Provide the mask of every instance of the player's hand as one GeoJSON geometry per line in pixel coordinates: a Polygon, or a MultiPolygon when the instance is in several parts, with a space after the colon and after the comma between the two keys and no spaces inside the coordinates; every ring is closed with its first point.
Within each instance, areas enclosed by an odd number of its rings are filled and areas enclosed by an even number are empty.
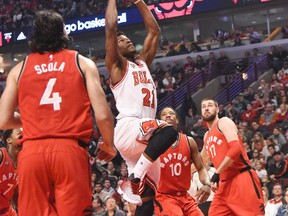
{"type": "Polygon", "coordinates": [[[196,196],[198,203],[202,203],[206,201],[207,201],[208,197],[210,196],[211,190],[211,186],[207,185],[203,185],[198,191],[196,195],[196,196]]]}
{"type": "Polygon", "coordinates": [[[215,193],[217,191],[218,187],[218,183],[214,182],[211,182],[211,190],[215,193]]]}
{"type": "Polygon", "coordinates": [[[97,146],[98,150],[96,156],[98,160],[108,162],[110,161],[116,156],[117,152],[116,147],[115,149],[114,144],[112,148],[111,146],[106,144],[102,141],[102,140],[98,142],[97,146]]]}

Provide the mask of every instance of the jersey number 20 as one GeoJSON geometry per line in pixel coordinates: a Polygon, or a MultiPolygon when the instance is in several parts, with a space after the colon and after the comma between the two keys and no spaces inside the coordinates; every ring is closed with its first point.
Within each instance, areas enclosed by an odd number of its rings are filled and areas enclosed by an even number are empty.
{"type": "Polygon", "coordinates": [[[53,106],[54,111],[59,110],[60,110],[60,103],[62,102],[62,98],[59,96],[59,92],[53,92],[52,94],[53,88],[56,82],[56,78],[50,78],[48,82],[45,90],[40,101],[40,105],[45,105],[52,104],[53,106]]]}

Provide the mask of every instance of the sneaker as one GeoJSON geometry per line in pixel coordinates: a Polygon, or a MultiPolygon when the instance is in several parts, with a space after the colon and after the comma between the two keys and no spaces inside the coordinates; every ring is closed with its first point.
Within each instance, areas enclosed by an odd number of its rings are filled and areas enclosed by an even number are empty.
{"type": "Polygon", "coordinates": [[[142,201],[140,196],[138,192],[139,188],[140,180],[139,178],[134,178],[134,174],[131,174],[128,179],[129,180],[125,180],[119,187],[117,191],[123,198],[124,199],[130,203],[140,206],[142,205],[142,201]]]}

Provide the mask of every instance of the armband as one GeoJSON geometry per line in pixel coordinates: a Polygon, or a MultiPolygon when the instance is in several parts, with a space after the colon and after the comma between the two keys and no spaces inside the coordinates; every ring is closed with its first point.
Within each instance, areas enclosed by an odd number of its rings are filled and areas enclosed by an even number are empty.
{"type": "Polygon", "coordinates": [[[229,149],[226,154],[226,156],[230,157],[233,161],[234,160],[241,154],[241,145],[239,141],[240,140],[234,140],[228,143],[229,149]]]}

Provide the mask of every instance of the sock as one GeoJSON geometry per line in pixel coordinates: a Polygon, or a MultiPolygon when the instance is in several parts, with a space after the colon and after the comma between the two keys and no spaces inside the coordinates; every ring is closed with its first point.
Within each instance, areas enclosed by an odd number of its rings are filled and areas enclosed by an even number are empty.
{"type": "Polygon", "coordinates": [[[146,158],[142,153],[134,168],[132,173],[134,173],[134,177],[136,178],[140,178],[141,179],[146,173],[149,168],[150,168],[153,163],[154,162],[152,162],[146,158]]]}

